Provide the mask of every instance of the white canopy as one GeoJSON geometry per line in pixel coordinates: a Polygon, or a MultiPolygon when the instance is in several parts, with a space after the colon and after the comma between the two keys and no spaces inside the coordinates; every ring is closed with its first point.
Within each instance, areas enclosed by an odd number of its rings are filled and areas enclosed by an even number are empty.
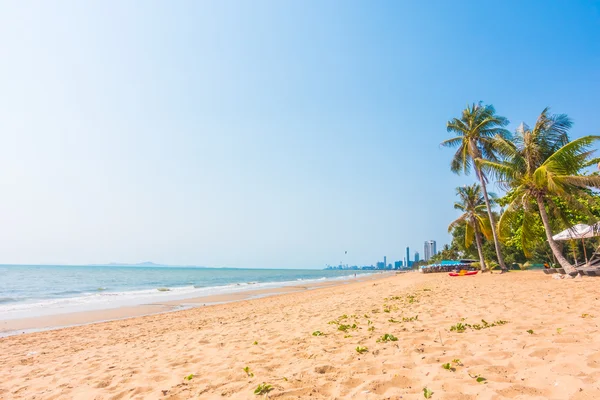
{"type": "Polygon", "coordinates": [[[596,236],[600,236],[600,222],[591,226],[584,224],[578,224],[559,233],[553,236],[554,240],[560,241],[589,238],[596,236]]]}

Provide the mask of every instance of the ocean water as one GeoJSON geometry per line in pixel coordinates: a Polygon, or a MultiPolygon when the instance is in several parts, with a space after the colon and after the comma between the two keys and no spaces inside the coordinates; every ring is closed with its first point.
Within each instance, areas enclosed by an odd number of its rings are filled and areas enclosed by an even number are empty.
{"type": "Polygon", "coordinates": [[[105,309],[184,299],[210,295],[232,293],[248,290],[283,287],[305,283],[348,278],[358,274],[369,273],[360,271],[328,270],[251,269],[177,267],[155,266],[22,266],[2,265],[0,269],[0,320],[13,319],[91,310],[105,309]]]}

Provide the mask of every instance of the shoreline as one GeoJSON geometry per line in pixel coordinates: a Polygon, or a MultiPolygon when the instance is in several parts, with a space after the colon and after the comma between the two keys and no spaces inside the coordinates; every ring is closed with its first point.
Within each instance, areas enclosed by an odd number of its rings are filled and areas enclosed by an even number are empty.
{"type": "Polygon", "coordinates": [[[423,387],[433,392],[433,399],[458,400],[546,398],[576,400],[600,398],[600,339],[598,332],[600,301],[597,294],[597,277],[557,281],[536,270],[503,274],[486,274],[469,277],[450,277],[445,274],[405,274],[315,289],[121,320],[0,338],[0,398],[23,399],[178,399],[203,398],[256,399],[256,386],[267,382],[271,387],[270,398],[295,399],[423,399],[423,387]],[[451,329],[461,323],[464,330],[451,329]]]}
{"type": "Polygon", "coordinates": [[[106,322],[125,320],[131,318],[148,316],[181,311],[194,308],[231,303],[247,300],[337,286],[358,282],[380,279],[397,274],[394,272],[384,271],[386,272],[352,276],[342,279],[337,278],[323,281],[309,282],[305,284],[288,285],[274,288],[250,289],[229,293],[208,295],[183,299],[152,302],[145,304],[72,312],[30,317],[0,320],[0,338],[39,332],[106,322]]]}

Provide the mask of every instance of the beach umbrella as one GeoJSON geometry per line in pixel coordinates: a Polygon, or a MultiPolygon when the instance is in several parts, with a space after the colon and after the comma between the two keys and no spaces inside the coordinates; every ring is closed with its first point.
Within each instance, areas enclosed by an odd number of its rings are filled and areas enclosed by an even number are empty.
{"type": "Polygon", "coordinates": [[[568,228],[561,232],[553,236],[553,239],[557,241],[563,241],[577,239],[581,239],[595,236],[593,230],[589,225],[583,224],[577,224],[572,227],[568,228]]]}
{"type": "Polygon", "coordinates": [[[572,240],[581,239],[583,247],[586,263],[588,262],[587,255],[585,247],[584,238],[590,238],[596,236],[600,236],[600,223],[596,223],[595,225],[591,226],[584,224],[578,224],[563,231],[553,236],[553,239],[559,241],[572,240]]]}

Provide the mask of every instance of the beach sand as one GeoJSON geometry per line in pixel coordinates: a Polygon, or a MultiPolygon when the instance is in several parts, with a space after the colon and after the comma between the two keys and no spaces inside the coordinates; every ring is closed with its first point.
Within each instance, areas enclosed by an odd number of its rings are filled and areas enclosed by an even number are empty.
{"type": "Polygon", "coordinates": [[[268,398],[313,399],[423,399],[424,386],[433,392],[431,399],[600,399],[600,338],[598,326],[600,319],[600,279],[555,280],[539,271],[452,278],[444,274],[402,274],[375,280],[173,312],[8,337],[0,339],[0,398],[5,399],[158,399],[219,398],[246,399],[263,398],[252,393],[263,381],[273,386],[268,398]],[[480,320],[508,322],[478,330],[467,327],[463,333],[449,330],[456,323],[484,325],[480,320]],[[376,342],[385,333],[396,336],[398,341],[376,342]],[[346,333],[330,320],[350,326],[346,333]],[[358,345],[369,349],[363,355],[356,352],[358,345]],[[247,365],[254,376],[242,371],[247,365]],[[450,362],[451,371],[441,367],[450,362]],[[324,336],[311,335],[320,330],[324,336]]]}

